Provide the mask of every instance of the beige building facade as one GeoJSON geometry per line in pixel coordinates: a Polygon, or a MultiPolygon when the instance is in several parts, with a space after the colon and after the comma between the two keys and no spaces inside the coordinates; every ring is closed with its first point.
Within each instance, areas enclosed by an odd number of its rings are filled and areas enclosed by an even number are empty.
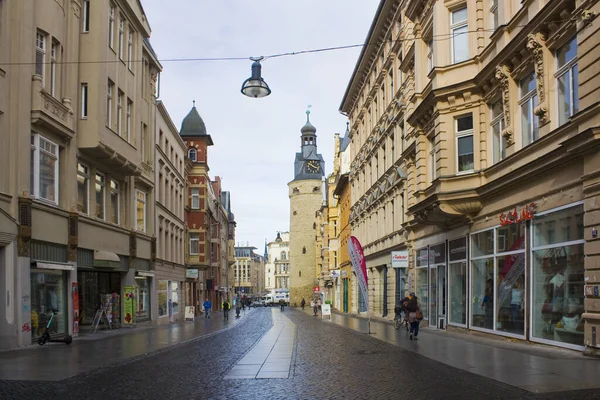
{"type": "Polygon", "coordinates": [[[58,310],[52,330],[56,335],[77,334],[79,330],[91,327],[97,310],[102,307],[112,327],[131,325],[149,316],[137,310],[126,316],[122,299],[125,286],[134,286],[137,270],[149,271],[154,261],[154,117],[157,76],[161,68],[149,43],[150,29],[140,4],[123,1],[99,4],[90,10],[90,1],[4,1],[0,8],[1,36],[12,40],[0,40],[0,52],[5,63],[0,74],[0,113],[2,161],[0,172],[1,233],[2,243],[0,270],[4,316],[0,325],[3,347],[26,346],[39,337],[53,309],[58,310]],[[99,58],[107,63],[85,63],[99,58]]]}
{"type": "Polygon", "coordinates": [[[276,238],[272,241],[267,243],[266,261],[264,275],[264,286],[265,292],[272,292],[276,290],[285,290],[289,291],[290,287],[290,232],[278,232],[276,238]]]}
{"type": "Polygon", "coordinates": [[[296,153],[294,165],[294,179],[288,183],[290,203],[290,250],[289,254],[290,262],[290,304],[300,304],[302,298],[308,299],[313,296],[315,286],[319,288],[320,271],[317,272],[316,257],[316,234],[315,213],[320,209],[323,197],[322,180],[324,173],[325,163],[322,156],[317,151],[317,142],[316,129],[309,121],[309,112],[307,112],[307,122],[301,129],[301,152],[296,153]]]}
{"type": "MultiPolygon", "coordinates": [[[[184,222],[185,167],[186,147],[163,102],[158,100],[157,107],[155,136],[156,150],[155,164],[156,200],[156,232],[157,250],[154,272],[157,292],[155,309],[157,309],[158,323],[166,323],[184,320],[184,314],[186,302],[185,289],[186,271],[184,259],[185,222],[184,222]]],[[[141,276],[136,278],[137,287],[151,284],[150,279],[141,276]]]]}
{"type": "Polygon", "coordinates": [[[599,55],[595,19],[600,7],[597,1],[418,1],[381,1],[367,40],[370,44],[361,55],[341,106],[351,120],[352,233],[364,244],[371,285],[376,286],[370,309],[381,315],[403,294],[414,289],[423,306],[427,326],[438,329],[471,330],[574,349],[598,355],[596,335],[599,320],[597,231],[599,151],[598,128],[598,83],[594,79],[599,55]],[[409,263],[392,269],[392,251],[408,252],[409,263]]]}

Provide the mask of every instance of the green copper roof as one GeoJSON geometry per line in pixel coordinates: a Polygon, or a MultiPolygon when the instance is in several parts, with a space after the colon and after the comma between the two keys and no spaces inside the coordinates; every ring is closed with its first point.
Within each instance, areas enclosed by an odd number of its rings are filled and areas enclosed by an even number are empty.
{"type": "Polygon", "coordinates": [[[180,137],[189,137],[206,136],[207,134],[206,127],[194,104],[193,107],[186,117],[183,119],[180,131],[180,137]]]}

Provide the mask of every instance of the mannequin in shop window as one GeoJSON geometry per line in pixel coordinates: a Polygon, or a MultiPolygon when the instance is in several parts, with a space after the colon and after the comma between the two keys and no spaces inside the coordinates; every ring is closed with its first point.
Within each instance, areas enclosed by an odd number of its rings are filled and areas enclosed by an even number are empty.
{"type": "Polygon", "coordinates": [[[558,263],[556,259],[548,258],[543,259],[543,269],[546,276],[545,290],[546,294],[546,299],[542,308],[542,314],[546,322],[546,326],[545,330],[549,333],[553,333],[556,323],[561,320],[563,314],[565,297],[565,282],[564,267],[558,263]]]}

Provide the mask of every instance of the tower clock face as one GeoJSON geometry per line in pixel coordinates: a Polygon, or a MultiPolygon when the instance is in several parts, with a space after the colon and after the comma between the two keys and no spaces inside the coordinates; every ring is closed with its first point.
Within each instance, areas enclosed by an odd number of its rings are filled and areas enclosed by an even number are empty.
{"type": "Polygon", "coordinates": [[[307,162],[307,171],[310,173],[319,173],[320,171],[320,163],[319,161],[311,160],[307,162]]]}

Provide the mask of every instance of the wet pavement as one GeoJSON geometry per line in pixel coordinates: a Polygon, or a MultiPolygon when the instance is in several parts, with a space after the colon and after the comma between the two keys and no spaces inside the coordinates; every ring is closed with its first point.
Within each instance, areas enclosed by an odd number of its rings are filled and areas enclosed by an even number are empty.
{"type": "MultiPolygon", "coordinates": [[[[598,389],[537,394],[486,376],[489,372],[474,371],[481,368],[500,371],[508,369],[509,374],[525,374],[531,367],[542,368],[542,364],[554,361],[575,365],[585,362],[585,369],[592,371],[600,360],[584,359],[574,352],[525,346],[498,340],[422,330],[419,342],[412,342],[387,323],[371,322],[371,335],[367,334],[366,320],[334,314],[329,322],[299,310],[289,309],[282,313],[277,309],[262,308],[252,310],[246,317],[225,327],[226,322],[211,319],[201,336],[144,356],[140,355],[128,361],[108,365],[59,381],[0,381],[0,399],[142,399],[409,399],[413,400],[426,399],[575,399],[582,400],[599,399],[598,389]],[[242,360],[265,363],[271,356],[287,363],[290,347],[292,351],[287,379],[250,379],[230,376],[242,360]],[[518,365],[521,360],[529,360],[530,364],[518,365]],[[522,359],[508,352],[521,354],[522,359]]],[[[35,369],[61,368],[57,361],[50,357],[35,369]]],[[[113,338],[75,343],[94,347],[113,338]]],[[[556,371],[556,380],[569,380],[567,372],[556,371]]]]}
{"type": "Polygon", "coordinates": [[[232,312],[229,320],[224,320],[222,313],[213,312],[210,319],[205,319],[203,315],[193,321],[171,323],[163,325],[137,328],[124,328],[107,331],[98,331],[94,334],[87,334],[75,339],[71,345],[58,342],[40,346],[36,344],[20,349],[0,352],[0,380],[18,380],[59,381],[112,364],[131,361],[168,348],[174,345],[179,345],[234,326],[249,314],[251,310],[241,312],[240,320],[236,319],[232,312]],[[49,368],[40,368],[40,366],[52,366],[49,368]]]}
{"type": "MultiPolygon", "coordinates": [[[[484,337],[425,328],[420,329],[418,342],[410,341],[407,332],[402,328],[396,331],[391,323],[372,319],[370,329],[373,337],[393,344],[412,352],[462,370],[489,378],[536,393],[557,392],[584,389],[600,389],[600,360],[583,356],[580,351],[576,351],[528,343],[518,343],[499,338],[484,337]]],[[[331,322],[344,327],[368,334],[369,328],[368,319],[333,313],[330,321],[326,315],[324,322],[331,322]]]]}

